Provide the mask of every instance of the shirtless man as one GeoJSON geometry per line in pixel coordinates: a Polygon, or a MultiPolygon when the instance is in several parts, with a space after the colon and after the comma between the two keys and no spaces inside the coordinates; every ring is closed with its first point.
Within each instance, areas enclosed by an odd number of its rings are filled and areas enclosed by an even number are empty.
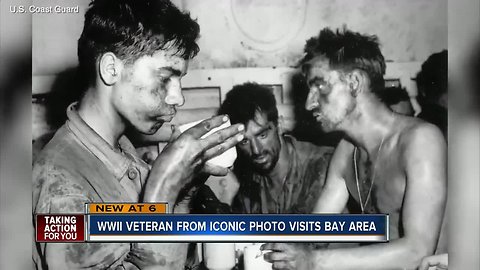
{"type": "Polygon", "coordinates": [[[442,134],[438,128],[421,120],[393,113],[376,98],[375,92],[383,89],[385,63],[375,36],[366,36],[343,29],[336,32],[324,28],[317,38],[308,39],[305,49],[306,55],[302,63],[310,90],[305,104],[325,131],[342,131],[345,136],[336,149],[330,165],[325,186],[315,208],[315,213],[341,213],[351,195],[362,213],[390,213],[390,242],[351,248],[328,250],[310,250],[300,249],[295,245],[270,243],[263,246],[264,250],[274,250],[265,255],[265,259],[274,263],[274,269],[416,269],[423,257],[434,253],[439,241],[447,194],[446,169],[446,146],[442,134]]]}

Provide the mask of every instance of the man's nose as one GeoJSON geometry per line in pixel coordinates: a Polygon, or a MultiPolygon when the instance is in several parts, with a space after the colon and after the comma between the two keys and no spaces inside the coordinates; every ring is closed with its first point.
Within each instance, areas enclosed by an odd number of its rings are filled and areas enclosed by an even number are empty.
{"type": "Polygon", "coordinates": [[[253,139],[251,143],[251,150],[253,155],[260,155],[262,150],[262,148],[260,144],[257,140],[258,139],[253,139]]]}
{"type": "Polygon", "coordinates": [[[319,106],[318,99],[318,90],[314,87],[310,87],[310,88],[306,101],[305,105],[305,109],[308,111],[310,111],[318,107],[319,106]]]}
{"type": "Polygon", "coordinates": [[[185,101],[184,97],[182,93],[181,84],[179,79],[172,79],[172,80],[167,87],[168,87],[167,91],[167,95],[165,99],[165,102],[170,105],[174,105],[179,107],[183,106],[183,105],[185,101]]]}

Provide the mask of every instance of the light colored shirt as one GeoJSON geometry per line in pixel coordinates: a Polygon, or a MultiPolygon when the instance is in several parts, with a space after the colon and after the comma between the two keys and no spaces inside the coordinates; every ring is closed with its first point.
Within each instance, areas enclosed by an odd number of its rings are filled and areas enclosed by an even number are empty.
{"type": "MultiPolygon", "coordinates": [[[[35,160],[33,171],[33,214],[44,213],[60,214],[65,213],[84,213],[84,203],[91,202],[139,202],[141,194],[150,170],[149,166],[136,155],[135,149],[129,140],[124,136],[120,137],[118,149],[112,147],[104,140],[80,118],[74,102],[67,110],[68,121],[61,127],[35,160]]],[[[187,244],[111,243],[35,243],[33,258],[37,269],[140,269],[127,260],[127,256],[134,256],[151,255],[158,264],[164,265],[165,269],[184,269],[187,252],[187,244]]]]}

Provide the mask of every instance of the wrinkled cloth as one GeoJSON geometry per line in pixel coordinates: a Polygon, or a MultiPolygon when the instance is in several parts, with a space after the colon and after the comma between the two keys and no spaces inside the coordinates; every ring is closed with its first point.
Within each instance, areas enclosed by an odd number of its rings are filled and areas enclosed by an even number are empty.
{"type": "Polygon", "coordinates": [[[282,147],[287,147],[288,155],[290,159],[288,173],[281,188],[276,190],[273,181],[270,177],[256,173],[249,165],[242,165],[235,167],[235,172],[240,182],[240,188],[232,206],[235,213],[263,214],[280,214],[311,213],[318,199],[325,182],[328,166],[334,149],[330,147],[317,146],[311,143],[298,141],[294,138],[287,135],[282,135],[286,144],[282,147]]]}
{"type": "MultiPolygon", "coordinates": [[[[84,213],[84,204],[88,202],[139,202],[142,190],[150,170],[150,166],[136,156],[135,148],[125,136],[120,137],[118,149],[113,148],[82,120],[76,110],[76,104],[71,104],[67,110],[68,119],[38,156],[33,167],[33,214],[46,213],[58,214],[67,213],[84,213]]],[[[164,265],[165,269],[183,269],[187,251],[187,244],[114,243],[35,243],[33,258],[37,269],[140,269],[133,264],[128,262],[128,257],[141,257],[147,254],[160,265],[164,265]]]]}
{"type": "Polygon", "coordinates": [[[212,190],[208,185],[203,184],[199,187],[198,191],[194,195],[194,197],[191,202],[191,213],[196,214],[231,214],[231,207],[227,204],[220,201],[212,190]]]}

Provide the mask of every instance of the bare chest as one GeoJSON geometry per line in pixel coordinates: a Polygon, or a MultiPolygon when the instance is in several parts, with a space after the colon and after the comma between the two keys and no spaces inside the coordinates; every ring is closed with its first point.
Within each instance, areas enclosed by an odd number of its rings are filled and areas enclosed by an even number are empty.
{"type": "Polygon", "coordinates": [[[355,164],[352,156],[350,164],[346,168],[344,177],[351,196],[358,206],[357,210],[367,213],[372,213],[399,214],[402,206],[405,193],[406,177],[403,164],[400,159],[399,155],[392,153],[383,156],[374,162],[369,161],[365,158],[357,157],[355,164]]]}

